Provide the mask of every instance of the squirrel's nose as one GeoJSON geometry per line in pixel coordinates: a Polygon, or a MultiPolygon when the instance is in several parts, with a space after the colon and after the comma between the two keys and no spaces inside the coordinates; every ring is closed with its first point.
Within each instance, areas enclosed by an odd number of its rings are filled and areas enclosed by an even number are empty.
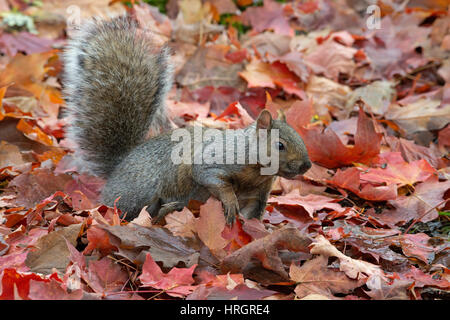
{"type": "Polygon", "coordinates": [[[311,168],[312,164],[310,160],[305,160],[307,161],[303,161],[299,168],[299,172],[303,174],[304,173],[306,172],[311,168]]]}
{"type": "Polygon", "coordinates": [[[295,160],[290,162],[288,165],[289,169],[299,174],[303,174],[304,173],[310,169],[312,165],[309,159],[308,160],[302,161],[295,160]]]}

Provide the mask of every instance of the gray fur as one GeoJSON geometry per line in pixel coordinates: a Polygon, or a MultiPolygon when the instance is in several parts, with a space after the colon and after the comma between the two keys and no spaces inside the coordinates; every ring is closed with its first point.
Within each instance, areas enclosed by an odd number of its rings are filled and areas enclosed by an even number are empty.
{"type": "Polygon", "coordinates": [[[122,17],[107,21],[91,21],[84,25],[69,42],[64,54],[65,65],[64,82],[64,90],[70,122],[68,137],[77,143],[77,158],[81,160],[81,168],[102,177],[107,177],[127,153],[144,141],[149,129],[154,133],[170,128],[164,102],[168,91],[172,84],[172,68],[168,61],[169,55],[167,46],[158,52],[153,48],[151,40],[143,34],[138,34],[135,23],[122,17]]]}

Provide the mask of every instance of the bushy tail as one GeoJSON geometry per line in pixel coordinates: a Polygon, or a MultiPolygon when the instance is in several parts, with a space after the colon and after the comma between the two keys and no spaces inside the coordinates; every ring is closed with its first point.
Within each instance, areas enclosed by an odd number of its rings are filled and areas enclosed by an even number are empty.
{"type": "Polygon", "coordinates": [[[107,177],[121,160],[123,156],[143,141],[149,131],[160,132],[170,127],[164,101],[172,82],[172,72],[170,64],[168,48],[164,47],[157,51],[152,45],[151,40],[137,30],[135,23],[124,17],[107,21],[92,21],[82,27],[70,41],[64,54],[65,64],[64,87],[70,125],[67,133],[68,137],[77,143],[76,156],[81,160],[83,168],[99,176],[107,177]]]}

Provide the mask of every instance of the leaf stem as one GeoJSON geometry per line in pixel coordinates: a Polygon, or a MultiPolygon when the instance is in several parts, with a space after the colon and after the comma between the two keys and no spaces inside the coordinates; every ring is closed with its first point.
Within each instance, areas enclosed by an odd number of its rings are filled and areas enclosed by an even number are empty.
{"type": "Polygon", "coordinates": [[[403,234],[407,234],[412,227],[413,226],[425,216],[433,210],[445,203],[450,199],[447,199],[442,201],[435,206],[431,208],[421,215],[416,220],[415,218],[413,222],[403,233],[403,234]]]}

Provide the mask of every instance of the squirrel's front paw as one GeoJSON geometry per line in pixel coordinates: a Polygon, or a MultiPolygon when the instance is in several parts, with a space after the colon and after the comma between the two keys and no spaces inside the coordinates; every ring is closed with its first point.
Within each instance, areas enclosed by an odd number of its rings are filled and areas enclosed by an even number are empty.
{"type": "Polygon", "coordinates": [[[237,215],[238,215],[239,211],[239,207],[238,204],[231,204],[233,205],[224,206],[224,213],[226,221],[227,224],[231,226],[232,225],[233,225],[237,215]]]}

